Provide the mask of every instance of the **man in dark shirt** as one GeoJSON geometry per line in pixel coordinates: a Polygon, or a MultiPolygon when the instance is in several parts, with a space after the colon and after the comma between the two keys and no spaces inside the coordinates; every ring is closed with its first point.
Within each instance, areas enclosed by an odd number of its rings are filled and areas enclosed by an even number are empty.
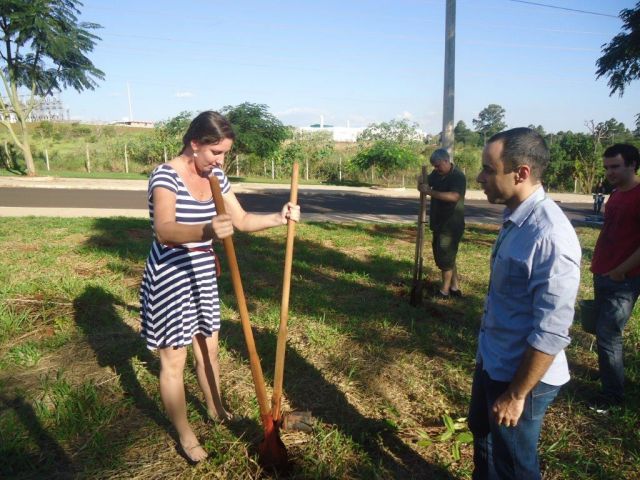
{"type": "Polygon", "coordinates": [[[438,149],[430,156],[430,162],[433,167],[433,171],[428,177],[427,184],[419,183],[418,190],[431,197],[429,224],[434,237],[432,243],[434,259],[437,266],[441,271],[442,283],[437,296],[445,298],[452,296],[462,296],[457,272],[456,259],[459,243],[462,237],[465,225],[464,218],[464,198],[466,191],[466,179],[463,172],[451,163],[449,153],[444,149],[438,149]]]}

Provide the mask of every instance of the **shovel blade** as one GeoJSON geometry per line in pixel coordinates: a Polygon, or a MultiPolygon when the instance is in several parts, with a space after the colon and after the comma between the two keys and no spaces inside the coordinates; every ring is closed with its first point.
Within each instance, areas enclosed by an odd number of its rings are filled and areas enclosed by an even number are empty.
{"type": "Polygon", "coordinates": [[[267,470],[274,470],[282,473],[287,471],[289,467],[289,462],[286,448],[279,435],[279,425],[269,414],[268,418],[263,419],[264,431],[264,438],[258,446],[258,457],[260,465],[267,470]]]}

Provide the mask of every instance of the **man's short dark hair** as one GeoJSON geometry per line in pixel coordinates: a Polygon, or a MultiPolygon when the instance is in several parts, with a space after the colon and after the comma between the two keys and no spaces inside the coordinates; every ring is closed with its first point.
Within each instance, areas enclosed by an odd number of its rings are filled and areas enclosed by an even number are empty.
{"type": "Polygon", "coordinates": [[[618,143],[620,144],[615,144],[607,148],[604,152],[603,156],[606,158],[611,158],[615,157],[619,155],[623,158],[625,166],[629,166],[633,165],[636,172],[637,172],[640,165],[640,154],[639,150],[635,146],[628,144],[618,143]]]}
{"type": "Polygon", "coordinates": [[[543,137],[539,133],[529,128],[521,127],[500,132],[492,136],[487,143],[491,143],[499,141],[502,143],[503,147],[501,160],[504,164],[504,172],[510,172],[521,165],[527,165],[531,168],[532,176],[536,179],[541,179],[550,159],[549,150],[543,137]]]}

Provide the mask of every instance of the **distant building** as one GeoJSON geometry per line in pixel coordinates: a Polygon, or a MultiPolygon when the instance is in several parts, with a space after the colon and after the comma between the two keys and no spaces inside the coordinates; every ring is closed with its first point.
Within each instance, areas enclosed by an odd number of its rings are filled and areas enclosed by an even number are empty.
{"type": "MultiPolygon", "coordinates": [[[[321,115],[319,124],[313,124],[307,127],[300,127],[296,130],[304,132],[330,132],[333,140],[336,142],[342,142],[355,143],[358,137],[367,127],[350,127],[348,123],[346,127],[338,127],[331,125],[325,125],[323,116],[321,115]]],[[[422,130],[416,129],[415,133],[416,139],[421,139],[424,141],[428,139],[428,134],[422,130]]]]}
{"type": "Polygon", "coordinates": [[[313,125],[308,127],[301,127],[296,130],[306,132],[330,132],[334,142],[344,142],[355,143],[359,134],[366,128],[362,127],[346,127],[324,126],[317,126],[313,125]]]}
{"type": "Polygon", "coordinates": [[[112,122],[111,125],[120,126],[126,126],[140,128],[153,128],[155,124],[155,122],[145,121],[120,121],[116,122],[112,122]]]}
{"type": "MultiPolygon", "coordinates": [[[[69,111],[64,106],[63,102],[56,96],[48,96],[44,97],[34,97],[35,105],[31,111],[27,118],[27,122],[50,121],[63,121],[69,119],[69,111]]],[[[8,115],[0,111],[0,118],[11,123],[16,123],[18,120],[16,115],[12,108],[8,98],[2,98],[3,103],[10,109],[8,115]]],[[[20,101],[23,108],[30,99],[30,96],[20,96],[20,101]]]]}

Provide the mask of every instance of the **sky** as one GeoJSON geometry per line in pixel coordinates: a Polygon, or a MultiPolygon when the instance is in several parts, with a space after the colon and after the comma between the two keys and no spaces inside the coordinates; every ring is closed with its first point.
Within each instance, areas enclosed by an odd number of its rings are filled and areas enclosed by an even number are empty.
{"type": "MultiPolygon", "coordinates": [[[[286,125],[305,126],[324,120],[325,124],[357,127],[402,118],[417,122],[427,133],[441,131],[446,0],[237,0],[224,2],[216,0],[84,0],[80,20],[100,24],[99,41],[89,57],[106,75],[94,91],[64,91],[60,96],[72,119],[84,121],[164,121],[183,111],[195,112],[248,102],[264,104],[286,125]]],[[[632,129],[640,109],[640,80],[628,86],[623,97],[610,96],[606,78],[595,79],[595,65],[603,46],[621,31],[620,9],[634,7],[637,0],[537,0],[533,2],[596,13],[583,13],[510,0],[457,0],[456,14],[455,121],[463,120],[469,128],[479,112],[489,104],[500,104],[506,111],[505,121],[509,127],[541,125],[548,131],[586,131],[585,121],[601,122],[613,117],[632,129]]]]}

